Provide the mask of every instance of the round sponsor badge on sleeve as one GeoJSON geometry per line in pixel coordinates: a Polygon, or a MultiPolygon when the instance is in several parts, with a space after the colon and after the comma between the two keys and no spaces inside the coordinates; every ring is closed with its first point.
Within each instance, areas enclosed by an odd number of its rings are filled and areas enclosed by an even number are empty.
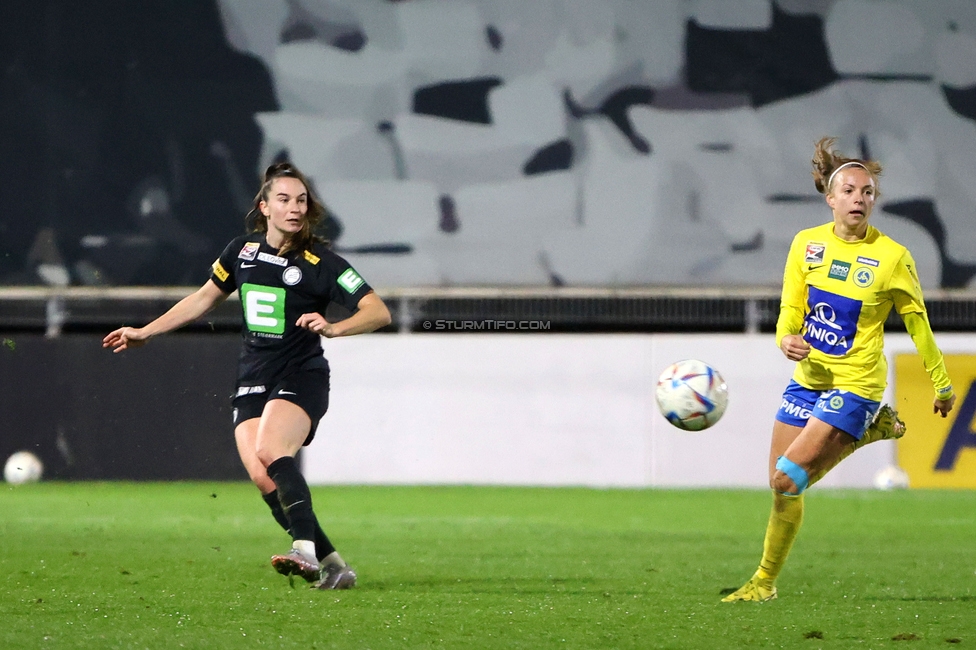
{"type": "Polygon", "coordinates": [[[282,274],[282,280],[286,285],[293,286],[299,283],[302,278],[302,272],[300,268],[296,266],[290,266],[284,270],[282,274]]]}

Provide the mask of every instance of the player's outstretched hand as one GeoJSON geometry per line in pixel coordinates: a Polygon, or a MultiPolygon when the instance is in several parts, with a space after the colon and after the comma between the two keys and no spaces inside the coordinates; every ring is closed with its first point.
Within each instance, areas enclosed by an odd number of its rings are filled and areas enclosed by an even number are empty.
{"type": "Polygon", "coordinates": [[[781,341],[781,349],[788,359],[792,361],[800,361],[806,358],[810,352],[810,346],[801,335],[785,335],[781,341]]]}
{"type": "Polygon", "coordinates": [[[143,345],[147,342],[149,337],[144,334],[140,328],[124,327],[116,330],[107,335],[102,342],[103,348],[113,348],[113,352],[117,353],[132,347],[139,347],[143,345]]]}
{"type": "Polygon", "coordinates": [[[312,313],[306,313],[301,315],[296,322],[297,327],[298,326],[325,337],[330,338],[334,335],[333,330],[333,324],[328,322],[321,314],[314,312],[312,313]]]}
{"type": "Polygon", "coordinates": [[[949,399],[943,400],[937,398],[934,400],[933,413],[940,413],[942,418],[946,418],[948,414],[953,408],[957,397],[953,394],[949,399]]]}

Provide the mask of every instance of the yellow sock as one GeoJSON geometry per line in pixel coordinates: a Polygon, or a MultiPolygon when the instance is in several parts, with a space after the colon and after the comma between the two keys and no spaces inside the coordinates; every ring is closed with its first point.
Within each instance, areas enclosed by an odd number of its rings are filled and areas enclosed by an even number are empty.
{"type": "Polygon", "coordinates": [[[788,556],[803,519],[803,495],[785,495],[774,491],[774,498],[765,536],[763,556],[756,575],[761,579],[773,582],[778,576],[788,556]]]}
{"type": "MultiPolygon", "coordinates": [[[[819,470],[811,471],[808,475],[808,479],[807,490],[820,480],[832,469],[849,456],[858,448],[863,445],[862,441],[853,441],[845,446],[839,455],[832,464],[819,470]]],[[[868,440],[869,443],[874,440],[868,440]]]]}

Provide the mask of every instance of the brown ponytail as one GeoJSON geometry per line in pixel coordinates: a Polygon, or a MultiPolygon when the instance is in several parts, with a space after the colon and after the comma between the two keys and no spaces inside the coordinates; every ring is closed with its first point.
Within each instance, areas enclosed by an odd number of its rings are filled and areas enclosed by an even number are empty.
{"type": "MultiPolygon", "coordinates": [[[[827,186],[832,174],[842,166],[849,163],[862,167],[874,177],[877,186],[878,179],[882,172],[882,166],[878,161],[846,157],[834,151],[833,147],[836,142],[837,138],[833,137],[823,137],[816,143],[814,156],[812,160],[812,172],[816,189],[823,194],[830,194],[831,188],[827,186]]],[[[876,196],[880,196],[880,187],[876,187],[876,196]]]]}

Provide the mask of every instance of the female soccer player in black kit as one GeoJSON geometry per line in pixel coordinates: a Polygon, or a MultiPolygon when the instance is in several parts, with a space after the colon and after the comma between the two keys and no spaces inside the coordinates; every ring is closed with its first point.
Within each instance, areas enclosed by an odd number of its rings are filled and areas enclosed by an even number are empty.
{"type": "Polygon", "coordinates": [[[122,327],[105,336],[102,346],[118,352],[145,344],[151,337],[180,328],[207,313],[237,289],[239,293],[245,322],[234,406],[235,437],[241,460],[279,523],[295,540],[289,554],[272,556],[272,565],[283,575],[299,575],[319,589],[347,589],[356,583],[356,573],[344,562],[319,525],[312,508],[309,488],[294,459],[299,449],[312,441],[317,423],[328,409],[329,367],[322,350],[320,335],[329,338],[370,332],[390,324],[391,316],[385,304],[347,262],[333,252],[313,231],[325,212],[301,172],[287,162],[269,167],[248,219],[251,233],[233,240],[213,265],[211,278],[199,289],[143,328],[122,327]],[[352,316],[332,324],[322,315],[331,301],[353,312],[352,316]]]}

